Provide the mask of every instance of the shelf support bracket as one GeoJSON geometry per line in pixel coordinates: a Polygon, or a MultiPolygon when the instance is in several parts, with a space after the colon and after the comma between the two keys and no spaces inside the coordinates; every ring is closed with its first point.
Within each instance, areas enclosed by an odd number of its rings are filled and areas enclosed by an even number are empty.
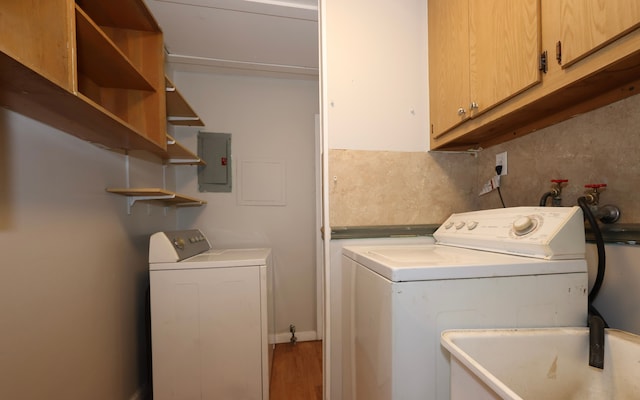
{"type": "Polygon", "coordinates": [[[127,196],[127,214],[131,216],[131,209],[137,201],[143,201],[164,200],[168,200],[173,199],[177,196],[173,195],[164,195],[160,196],[127,196]]]}

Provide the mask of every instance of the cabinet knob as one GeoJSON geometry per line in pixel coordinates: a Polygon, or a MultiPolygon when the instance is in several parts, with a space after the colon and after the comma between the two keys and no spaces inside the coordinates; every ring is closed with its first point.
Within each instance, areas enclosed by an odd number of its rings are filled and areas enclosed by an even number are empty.
{"type": "Polygon", "coordinates": [[[462,107],[457,110],[457,114],[460,116],[462,116],[466,114],[466,110],[462,107]]]}
{"type": "Polygon", "coordinates": [[[474,102],[471,102],[470,104],[470,108],[471,110],[475,110],[479,108],[479,107],[478,103],[474,102]]]}

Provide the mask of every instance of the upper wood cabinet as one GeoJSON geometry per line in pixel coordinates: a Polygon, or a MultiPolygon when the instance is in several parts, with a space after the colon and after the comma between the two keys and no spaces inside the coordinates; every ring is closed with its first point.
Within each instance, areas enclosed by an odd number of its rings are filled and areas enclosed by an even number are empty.
{"type": "Polygon", "coordinates": [[[163,155],[166,149],[166,114],[163,40],[160,28],[141,0],[30,0],[26,1],[2,1],[0,13],[0,105],[40,121],[90,142],[96,142],[113,149],[140,149],[163,155]]]}
{"type": "Polygon", "coordinates": [[[510,140],[632,95],[637,94],[640,83],[640,4],[633,0],[550,0],[501,2],[508,14],[500,14],[499,2],[484,2],[469,0],[469,17],[464,16],[457,21],[452,17],[446,18],[449,12],[460,13],[460,0],[449,2],[430,0],[429,5],[430,87],[431,121],[433,125],[431,135],[431,150],[455,150],[486,147],[510,140]],[[439,107],[448,104],[448,85],[456,86],[441,71],[446,68],[456,71],[459,65],[451,65],[449,55],[441,50],[447,40],[452,40],[467,29],[462,24],[468,24],[471,53],[469,86],[484,85],[470,91],[475,97],[478,108],[453,125],[440,127],[441,113],[452,112],[439,107]],[[546,73],[534,72],[540,77],[536,83],[531,73],[539,64],[539,53],[547,54],[546,73]],[[518,69],[522,64],[509,62],[511,59],[530,60],[526,68],[518,69]],[[480,50],[477,40],[498,45],[480,50]],[[538,30],[531,26],[523,27],[528,19],[535,20],[538,30]],[[527,47],[533,43],[541,43],[540,52],[527,47]],[[484,101],[481,94],[493,92],[496,96],[484,101]],[[559,64],[556,60],[556,48],[562,56],[559,64]],[[480,55],[477,60],[473,55],[476,50],[480,55]]]}
{"type": "Polygon", "coordinates": [[[432,135],[437,137],[442,133],[464,121],[469,117],[468,109],[470,104],[470,73],[469,22],[468,18],[469,6],[469,0],[434,1],[430,0],[428,4],[429,44],[429,78],[431,101],[430,105],[431,125],[432,135]]]}
{"type": "Polygon", "coordinates": [[[560,64],[564,67],[568,67],[621,36],[638,27],[640,23],[640,2],[636,0],[559,0],[560,8],[558,23],[560,31],[560,40],[558,48],[560,64]]]}
{"type": "Polygon", "coordinates": [[[508,0],[459,0],[447,1],[431,0],[428,5],[429,17],[429,42],[432,137],[437,138],[468,119],[486,112],[502,102],[540,82],[538,63],[540,52],[540,9],[539,0],[526,0],[515,2],[508,0]]]}

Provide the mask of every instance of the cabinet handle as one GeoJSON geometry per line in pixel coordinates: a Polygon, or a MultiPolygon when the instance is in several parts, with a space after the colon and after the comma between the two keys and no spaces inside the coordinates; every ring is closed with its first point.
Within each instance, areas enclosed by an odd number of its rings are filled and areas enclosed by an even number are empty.
{"type": "Polygon", "coordinates": [[[475,110],[479,108],[479,107],[478,103],[474,102],[471,102],[470,107],[471,110],[475,110]]]}
{"type": "Polygon", "coordinates": [[[457,110],[457,114],[460,116],[462,116],[466,114],[466,110],[462,107],[457,110]]]}

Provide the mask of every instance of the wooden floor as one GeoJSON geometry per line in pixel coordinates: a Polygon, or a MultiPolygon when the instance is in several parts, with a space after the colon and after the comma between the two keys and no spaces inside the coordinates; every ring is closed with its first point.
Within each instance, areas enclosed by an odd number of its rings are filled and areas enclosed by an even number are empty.
{"type": "Polygon", "coordinates": [[[322,400],[322,341],[307,341],[294,344],[287,343],[277,344],[274,351],[273,364],[270,385],[270,400],[322,400]]]}

